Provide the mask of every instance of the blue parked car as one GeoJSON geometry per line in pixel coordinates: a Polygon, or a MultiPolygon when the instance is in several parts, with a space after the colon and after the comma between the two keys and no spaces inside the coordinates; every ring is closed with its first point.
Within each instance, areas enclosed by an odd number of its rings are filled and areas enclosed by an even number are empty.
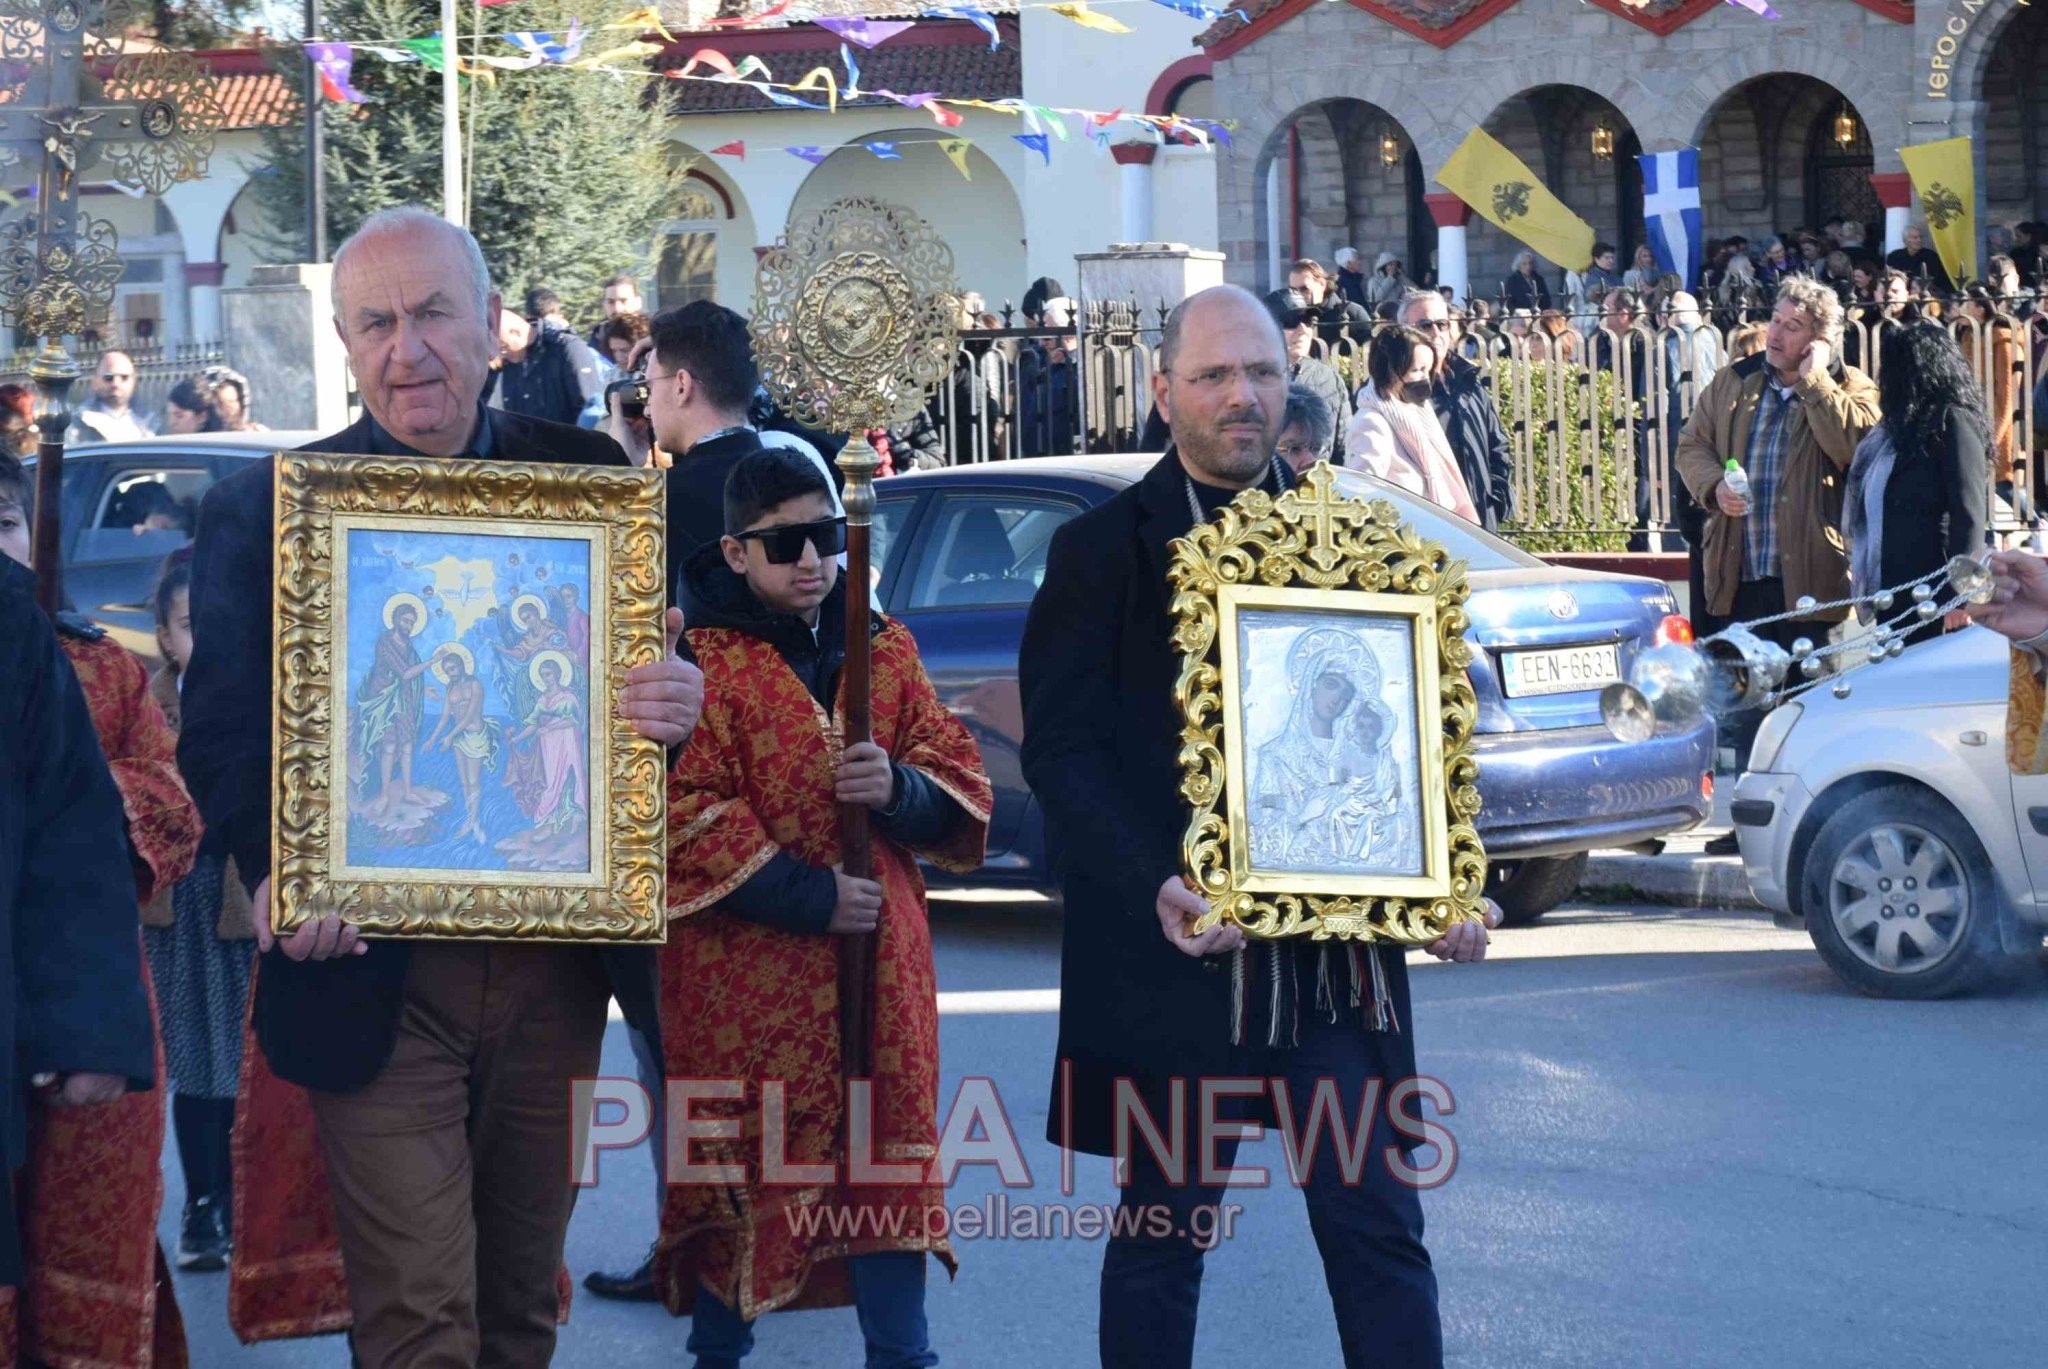
{"type": "MultiPolygon", "coordinates": [[[[1512,923],[1533,921],[1574,891],[1590,849],[1637,845],[1702,822],[1711,811],[1712,724],[1662,729],[1651,742],[1625,746],[1602,725],[1597,699],[1603,684],[1624,677],[1636,653],[1653,643],[1676,604],[1660,581],[1554,567],[1442,509],[1355,471],[1338,470],[1339,486],[1362,497],[1392,499],[1421,534],[1442,543],[1471,567],[1470,639],[1477,651],[1471,675],[1479,706],[1477,745],[1483,806],[1479,824],[1490,861],[1489,889],[1512,923]]],[[[976,736],[996,792],[986,867],[964,879],[927,872],[935,884],[1050,889],[1041,814],[1023,779],[1018,757],[1023,725],[1016,663],[1026,612],[1043,575],[1048,544],[1059,525],[1139,480],[1157,456],[1107,455],[997,462],[903,475],[878,483],[874,543],[882,606],[912,630],[942,701],[976,736]]]]}

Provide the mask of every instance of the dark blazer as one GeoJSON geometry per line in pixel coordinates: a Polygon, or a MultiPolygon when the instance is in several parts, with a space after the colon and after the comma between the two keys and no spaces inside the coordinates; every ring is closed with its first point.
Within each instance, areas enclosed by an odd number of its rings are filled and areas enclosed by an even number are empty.
{"type": "Polygon", "coordinates": [[[1493,399],[1485,388],[1479,367],[1464,358],[1453,354],[1444,370],[1436,378],[1432,387],[1432,406],[1443,426],[1483,526],[1491,531],[1515,515],[1511,449],[1493,399]]]}
{"type": "MultiPolygon", "coordinates": [[[[49,620],[34,601],[32,572],[0,555],[0,986],[0,1144],[9,1173],[26,1161],[28,1080],[35,1073],[91,1072],[127,1077],[135,1088],[150,1088],[155,1076],[153,1034],[141,974],[136,887],[122,799],[104,758],[82,690],[49,620]]],[[[23,1281],[13,1184],[0,1182],[0,1285],[17,1286],[23,1281]]]]}
{"type": "MultiPolygon", "coordinates": [[[[250,892],[270,872],[271,728],[273,689],[274,459],[253,462],[210,489],[202,502],[189,591],[195,650],[185,678],[178,760],[210,834],[223,840],[250,892]]],[[[278,950],[262,955],[253,1014],[259,1043],[277,1076],[304,1087],[344,1093],[365,1086],[381,1071],[393,1048],[411,944],[400,940],[373,940],[364,955],[314,962],[295,962],[278,950]]],[[[493,459],[604,465],[627,465],[623,451],[607,435],[493,410],[493,459]]],[[[648,947],[598,949],[615,996],[630,1023],[658,1042],[655,1003],[656,953],[648,947]]],[[[306,451],[364,453],[372,449],[368,415],[342,432],[307,445],[306,451]]]]}
{"type": "Polygon", "coordinates": [[[673,460],[666,481],[668,583],[671,603],[682,603],[679,579],[685,561],[704,544],[718,541],[724,532],[723,493],[728,475],[743,457],[763,448],[757,433],[749,428],[696,445],[673,460]]]}
{"type": "MultiPolygon", "coordinates": [[[[1129,1077],[1161,1120],[1170,1079],[1194,1077],[1238,1072],[1248,1057],[1229,1043],[1229,957],[1189,958],[1165,940],[1154,908],[1158,887],[1180,871],[1179,848],[1188,813],[1180,798],[1179,721],[1173,697],[1180,662],[1171,644],[1167,573],[1171,544],[1194,524],[1179,458],[1170,450],[1142,481],[1061,527],[1052,540],[1044,579],[1027,618],[1020,657],[1024,776],[1045,813],[1050,844],[1065,893],[1058,1058],[1048,1121],[1048,1138],[1088,1153],[1112,1154],[1114,1083],[1129,1077]]],[[[1404,1029],[1408,1020],[1405,967],[1390,955],[1384,962],[1404,1029]]],[[[1412,1046],[1405,1030],[1388,1043],[1399,1078],[1413,1073],[1412,1046]]]]}
{"type": "Polygon", "coordinates": [[[1950,408],[1942,440],[1935,451],[1909,459],[1902,451],[1885,486],[1883,536],[1880,552],[1880,584],[1893,585],[1916,579],[1944,566],[1954,555],[1975,555],[1984,550],[1989,518],[1987,437],[1980,417],[1964,409],[1950,408]]]}

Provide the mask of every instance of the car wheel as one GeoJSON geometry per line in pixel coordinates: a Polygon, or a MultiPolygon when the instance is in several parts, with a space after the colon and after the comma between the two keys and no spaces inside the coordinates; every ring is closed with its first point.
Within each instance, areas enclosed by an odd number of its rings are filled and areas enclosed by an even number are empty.
{"type": "Polygon", "coordinates": [[[1519,926],[1533,923],[1576,891],[1587,865],[1589,854],[1582,852],[1567,856],[1536,858],[1496,862],[1489,866],[1485,892],[1501,907],[1504,926],[1519,926]]]}
{"type": "Polygon", "coordinates": [[[1913,785],[1893,785],[1860,794],[1825,822],[1808,853],[1802,880],[1804,921],[1820,956],[1845,983],[1872,996],[1912,999],[1938,998],[1967,992],[1982,985],[2003,963],[1996,886],[1981,844],[1963,820],[1932,793],[1913,785]]]}

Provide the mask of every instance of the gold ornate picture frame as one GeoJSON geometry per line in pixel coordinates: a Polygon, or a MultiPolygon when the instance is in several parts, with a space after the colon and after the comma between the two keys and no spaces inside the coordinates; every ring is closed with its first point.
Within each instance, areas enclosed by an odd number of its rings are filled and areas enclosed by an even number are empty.
{"type": "Polygon", "coordinates": [[[1466,564],[1403,524],[1393,502],[1346,497],[1326,464],[1316,464],[1295,489],[1277,497],[1252,489],[1172,546],[1173,640],[1183,659],[1175,695],[1181,714],[1182,797],[1192,808],[1182,850],[1184,872],[1211,905],[1196,931],[1227,922],[1261,938],[1299,935],[1412,943],[1436,940],[1455,922],[1480,919],[1486,864],[1475,821],[1480,805],[1472,740],[1477,705],[1468,677],[1466,564]]]}
{"type": "Polygon", "coordinates": [[[664,473],[629,468],[281,452],[277,457],[272,927],[281,934],[330,912],[376,936],[658,943],[665,937],[666,765],[663,749],[618,716],[616,700],[630,668],[660,658],[666,603],[664,473]]]}

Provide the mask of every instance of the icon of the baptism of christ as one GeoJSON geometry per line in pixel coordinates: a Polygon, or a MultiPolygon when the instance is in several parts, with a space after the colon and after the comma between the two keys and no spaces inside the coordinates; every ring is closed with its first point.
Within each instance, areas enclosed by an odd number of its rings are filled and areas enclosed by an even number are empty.
{"type": "Polygon", "coordinates": [[[660,658],[665,601],[661,473],[635,469],[284,454],[279,457],[276,639],[279,651],[273,816],[279,930],[331,911],[375,934],[543,939],[662,939],[665,754],[618,716],[615,700],[632,666],[660,658]]]}
{"type": "Polygon", "coordinates": [[[593,777],[598,777],[591,741],[591,655],[593,620],[589,539],[406,531],[356,527],[346,531],[348,621],[344,654],[348,784],[343,869],[407,868],[464,871],[590,873],[593,777]]]}

